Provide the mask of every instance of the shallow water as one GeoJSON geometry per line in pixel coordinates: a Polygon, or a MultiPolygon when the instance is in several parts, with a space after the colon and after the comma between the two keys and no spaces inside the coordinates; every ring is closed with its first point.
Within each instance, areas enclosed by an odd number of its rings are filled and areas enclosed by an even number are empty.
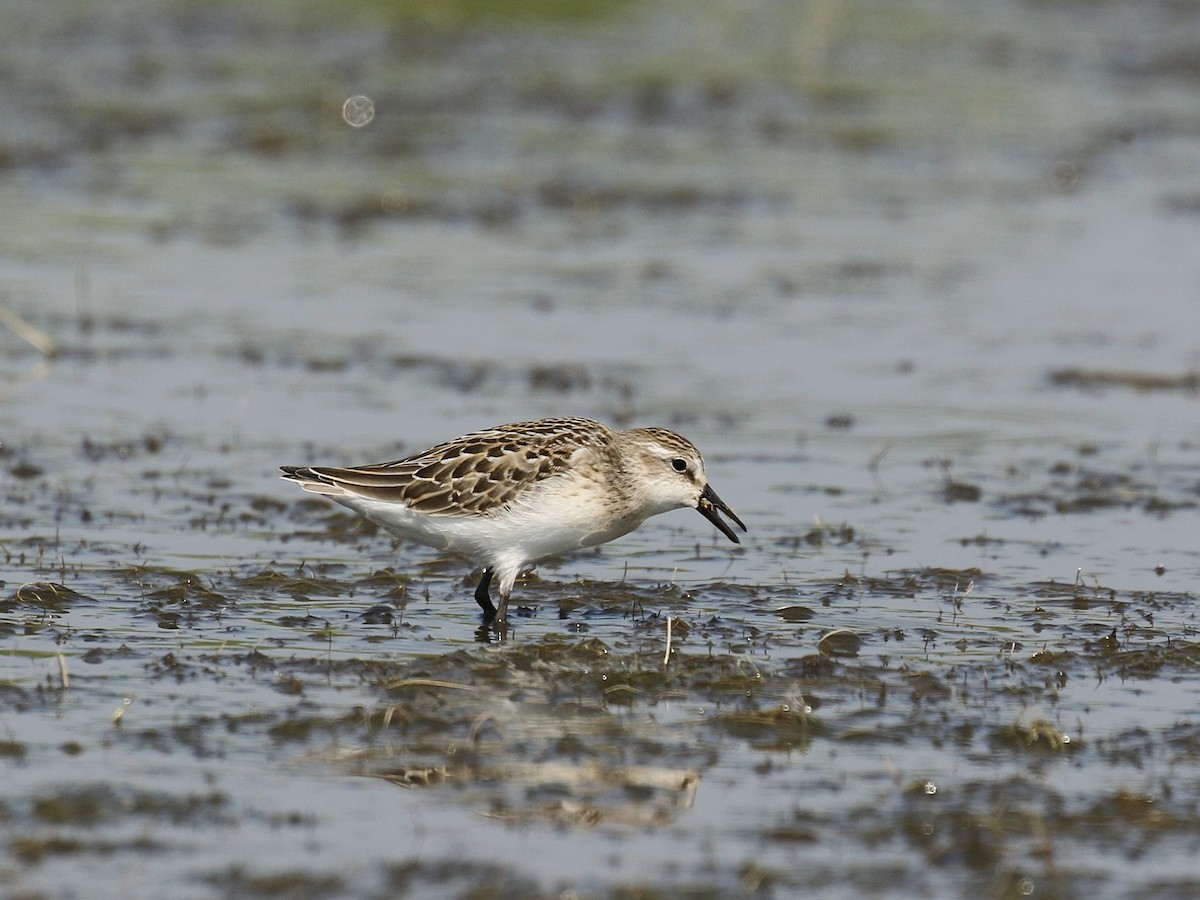
{"type": "Polygon", "coordinates": [[[654,4],[618,4],[594,21],[474,19],[468,3],[418,6],[469,11],[429,22],[372,9],[126,2],[58,8],[14,0],[7,10],[0,173],[2,305],[56,345],[44,356],[6,325],[0,331],[0,634],[1,885],[12,896],[914,896],[1192,896],[1200,798],[1196,377],[1200,364],[1200,124],[1192,8],[1186,4],[697,4],[687,18],[654,4]],[[559,413],[678,428],[704,449],[712,483],[751,528],[736,548],[689,510],[670,513],[600,550],[548,561],[518,586],[515,636],[505,644],[479,642],[470,566],[390,539],[276,478],[278,463],[379,461],[493,423],[559,413]],[[344,99],[370,95],[376,118],[356,129],[339,118],[344,99]]]}

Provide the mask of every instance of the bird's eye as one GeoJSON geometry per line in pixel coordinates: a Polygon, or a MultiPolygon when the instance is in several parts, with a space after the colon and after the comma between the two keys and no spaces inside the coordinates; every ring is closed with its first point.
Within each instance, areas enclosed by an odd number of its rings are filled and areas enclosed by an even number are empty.
{"type": "Polygon", "coordinates": [[[679,473],[685,473],[688,469],[688,464],[687,460],[681,457],[672,458],[671,464],[674,470],[679,473]]]}

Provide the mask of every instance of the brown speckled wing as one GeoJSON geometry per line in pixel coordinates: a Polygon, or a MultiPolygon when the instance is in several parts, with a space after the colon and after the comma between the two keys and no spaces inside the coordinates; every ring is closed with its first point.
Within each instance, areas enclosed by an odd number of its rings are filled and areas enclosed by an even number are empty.
{"type": "Polygon", "coordinates": [[[510,424],[470,434],[438,445],[411,457],[391,462],[355,467],[307,467],[291,470],[289,477],[299,476],[335,486],[343,490],[370,499],[401,503],[415,510],[433,515],[455,515],[489,513],[503,508],[529,486],[563,471],[576,451],[589,446],[604,454],[612,451],[612,432],[607,426],[582,418],[557,418],[510,424]]]}

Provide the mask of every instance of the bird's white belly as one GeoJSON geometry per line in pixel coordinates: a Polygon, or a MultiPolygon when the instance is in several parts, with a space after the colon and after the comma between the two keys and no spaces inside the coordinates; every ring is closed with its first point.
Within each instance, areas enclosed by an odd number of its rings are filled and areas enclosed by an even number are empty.
{"type": "Polygon", "coordinates": [[[526,563],[550,556],[606,542],[627,533],[640,525],[643,519],[635,516],[616,516],[602,497],[564,490],[552,484],[532,490],[528,502],[518,502],[501,512],[490,515],[428,515],[399,504],[382,502],[351,495],[336,495],[331,498],[359,512],[397,536],[464,556],[482,564],[494,564],[502,560],[526,563]]]}

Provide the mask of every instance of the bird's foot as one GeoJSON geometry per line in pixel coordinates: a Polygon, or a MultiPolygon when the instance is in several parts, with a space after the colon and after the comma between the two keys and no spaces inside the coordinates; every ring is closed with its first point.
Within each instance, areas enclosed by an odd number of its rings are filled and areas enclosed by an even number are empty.
{"type": "Polygon", "coordinates": [[[483,613],[484,622],[492,622],[497,617],[497,610],[490,599],[489,590],[493,574],[491,567],[484,567],[482,576],[475,590],[474,596],[483,613]]]}

